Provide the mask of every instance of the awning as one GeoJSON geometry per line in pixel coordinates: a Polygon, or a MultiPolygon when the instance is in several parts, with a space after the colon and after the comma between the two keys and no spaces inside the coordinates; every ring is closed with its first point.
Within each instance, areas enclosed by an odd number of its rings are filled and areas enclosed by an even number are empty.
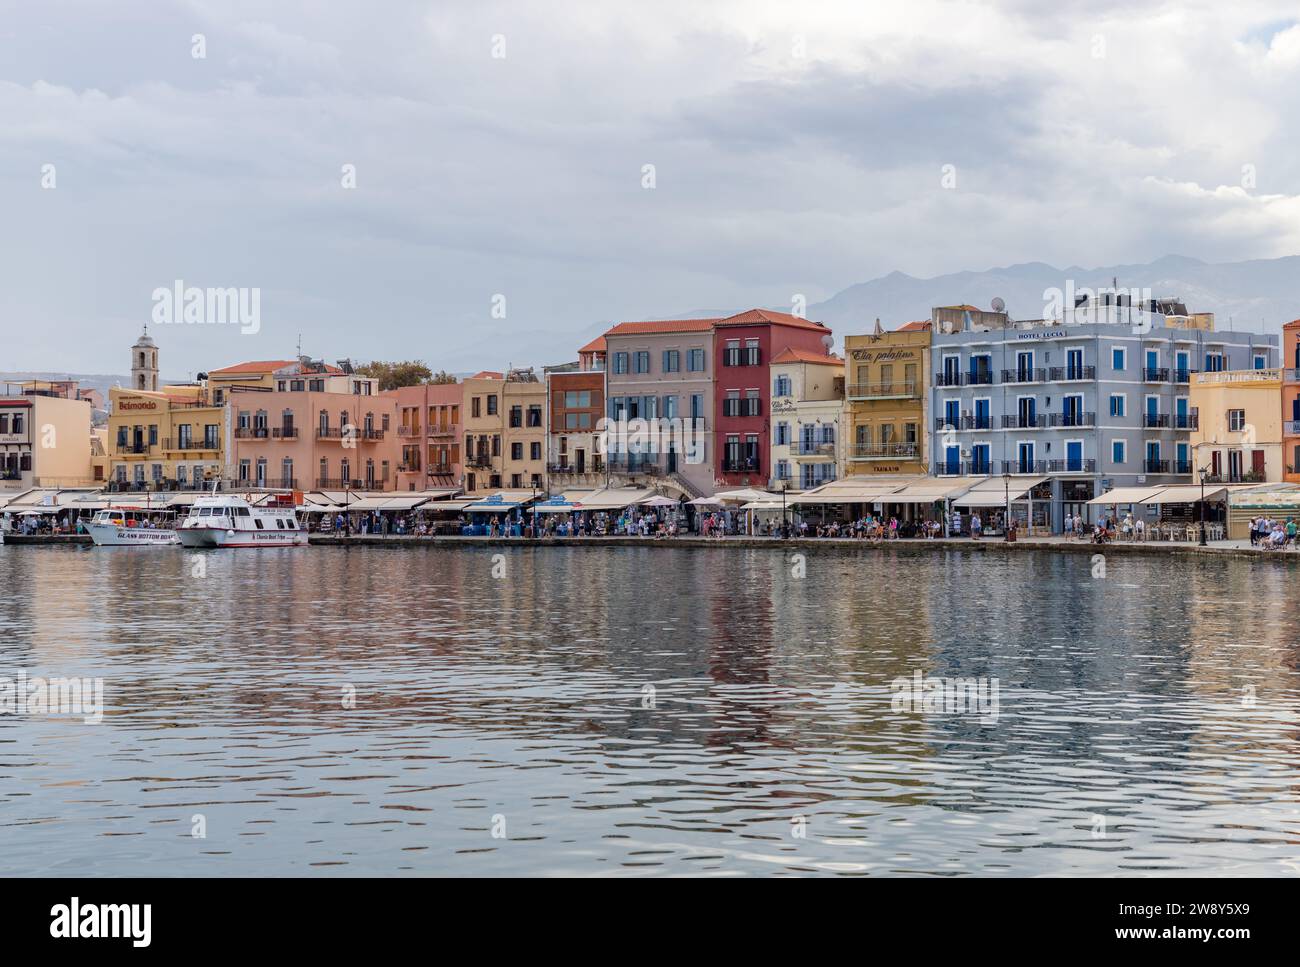
{"type": "Polygon", "coordinates": [[[986,478],[962,495],[952,501],[955,506],[968,507],[1004,507],[1008,499],[1013,502],[1024,499],[1031,490],[1050,478],[1041,476],[1034,477],[986,478]]]}
{"type": "Polygon", "coordinates": [[[600,511],[619,510],[637,504],[655,494],[654,490],[643,488],[610,488],[597,491],[577,502],[575,509],[581,511],[600,511]]]}
{"type": "Polygon", "coordinates": [[[933,478],[917,481],[897,491],[880,496],[875,499],[883,503],[927,504],[946,500],[957,494],[962,494],[978,482],[983,482],[986,478],[980,478],[933,478]]]}
{"type": "Polygon", "coordinates": [[[373,496],[366,496],[358,499],[345,502],[345,506],[348,511],[354,511],[358,512],[383,510],[388,498],[373,496]]]}
{"type": "Polygon", "coordinates": [[[792,495],[788,498],[788,503],[801,504],[871,503],[883,499],[884,495],[894,493],[913,483],[931,478],[909,475],[888,480],[853,477],[829,482],[800,494],[792,495]]]}
{"type": "Polygon", "coordinates": [[[1088,501],[1089,505],[1109,506],[1114,505],[1139,504],[1147,503],[1149,499],[1167,488],[1161,487],[1124,487],[1116,488],[1088,501]]]}
{"type": "Polygon", "coordinates": [[[475,500],[466,499],[462,500],[448,500],[430,501],[419,508],[422,513],[459,513],[474,504],[475,500]]]}
{"type": "Polygon", "coordinates": [[[585,491],[570,491],[535,503],[531,509],[538,513],[569,513],[578,510],[577,501],[596,492],[591,490],[585,491]]]}
{"type": "Polygon", "coordinates": [[[406,495],[386,498],[381,509],[385,511],[410,511],[428,502],[430,497],[418,494],[406,495]]]}
{"type": "MultiPolygon", "coordinates": [[[[1202,500],[1202,488],[1198,485],[1182,485],[1165,488],[1158,494],[1142,502],[1148,504],[1193,503],[1202,500]]],[[[1227,488],[1219,485],[1206,485],[1204,492],[1204,499],[1208,502],[1222,499],[1227,493],[1227,488]]]]}
{"type": "Polygon", "coordinates": [[[713,495],[714,499],[725,502],[737,502],[741,503],[764,500],[770,500],[774,495],[767,492],[751,488],[743,488],[735,490],[718,492],[713,495]]]}
{"type": "Polygon", "coordinates": [[[775,512],[780,512],[784,509],[781,503],[774,503],[766,501],[756,501],[743,505],[740,509],[746,511],[775,512]]]}

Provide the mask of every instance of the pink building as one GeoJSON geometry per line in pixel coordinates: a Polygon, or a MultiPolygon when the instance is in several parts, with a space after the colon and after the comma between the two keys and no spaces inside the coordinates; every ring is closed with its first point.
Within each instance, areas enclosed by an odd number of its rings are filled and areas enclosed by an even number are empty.
{"type": "Polygon", "coordinates": [[[390,397],[360,393],[300,390],[270,391],[255,387],[231,386],[228,395],[229,477],[249,486],[301,489],[350,489],[383,491],[396,489],[396,469],[402,455],[395,430],[398,404],[390,397]]]}
{"type": "Polygon", "coordinates": [[[461,408],[464,390],[460,383],[409,386],[384,392],[379,396],[392,399],[397,406],[396,431],[400,451],[396,489],[414,491],[436,488],[462,486],[461,435],[461,408]]]}

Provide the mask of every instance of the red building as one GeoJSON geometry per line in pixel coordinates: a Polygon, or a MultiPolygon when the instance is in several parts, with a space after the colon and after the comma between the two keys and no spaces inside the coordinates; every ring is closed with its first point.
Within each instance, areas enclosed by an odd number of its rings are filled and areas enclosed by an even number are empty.
{"type": "Polygon", "coordinates": [[[828,356],[833,341],[828,327],[793,315],[754,308],[714,323],[714,427],[719,489],[749,486],[764,487],[770,475],[770,413],[772,394],[770,360],[788,348],[828,356]]]}

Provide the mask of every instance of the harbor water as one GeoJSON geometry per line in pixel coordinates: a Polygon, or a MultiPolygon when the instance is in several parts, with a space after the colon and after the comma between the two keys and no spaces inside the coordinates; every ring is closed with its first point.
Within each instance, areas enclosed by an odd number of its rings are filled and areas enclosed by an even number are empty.
{"type": "Polygon", "coordinates": [[[0,715],[0,864],[7,875],[786,875],[1041,876],[1294,875],[1300,868],[1300,637],[1285,602],[1300,571],[1286,562],[1027,552],[1001,555],[938,548],[368,547],[191,552],[183,548],[6,547],[0,549],[0,680],[67,678],[102,679],[102,717],[12,706],[0,715]],[[940,688],[956,680],[979,682],[980,705],[927,704],[900,683],[940,688]]]}

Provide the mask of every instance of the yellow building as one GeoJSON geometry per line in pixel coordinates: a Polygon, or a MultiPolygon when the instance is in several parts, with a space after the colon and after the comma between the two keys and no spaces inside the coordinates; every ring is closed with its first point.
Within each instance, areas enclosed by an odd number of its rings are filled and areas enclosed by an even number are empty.
{"type": "Polygon", "coordinates": [[[91,405],[88,401],[48,395],[38,392],[0,393],[0,495],[12,495],[37,487],[74,488],[93,485],[91,451],[91,405]]]}
{"type": "Polygon", "coordinates": [[[221,475],[225,462],[225,408],[209,403],[206,388],[199,386],[176,386],[155,392],[112,387],[109,396],[109,413],[106,442],[109,481],[121,490],[201,489],[205,480],[221,475]]]}
{"type": "Polygon", "coordinates": [[[1191,376],[1189,402],[1196,420],[1190,436],[1195,482],[1200,483],[1203,469],[1206,483],[1281,482],[1284,478],[1282,407],[1282,370],[1262,369],[1196,373],[1191,376]]]}
{"type": "Polygon", "coordinates": [[[885,332],[877,319],[874,333],[845,337],[845,398],[842,423],[844,444],[841,476],[910,475],[928,473],[927,392],[929,378],[928,365],[931,322],[911,322],[897,330],[885,332]]]}
{"type": "Polygon", "coordinates": [[[471,496],[502,490],[504,419],[502,405],[504,378],[502,373],[485,371],[465,379],[462,384],[463,400],[461,410],[465,443],[464,450],[464,469],[462,489],[471,496]]]}
{"type": "Polygon", "coordinates": [[[545,410],[548,400],[546,385],[538,379],[531,369],[515,369],[506,374],[502,389],[502,404],[504,419],[502,476],[505,489],[544,491],[546,466],[546,427],[545,410]]]}

